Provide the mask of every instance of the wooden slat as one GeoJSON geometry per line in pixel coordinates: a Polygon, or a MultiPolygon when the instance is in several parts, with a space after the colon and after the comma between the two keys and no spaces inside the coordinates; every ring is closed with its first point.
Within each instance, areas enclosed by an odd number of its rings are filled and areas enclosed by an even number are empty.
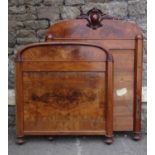
{"type": "Polygon", "coordinates": [[[65,43],[61,45],[61,43],[60,41],[60,45],[55,43],[41,43],[26,49],[25,50],[22,54],[22,60],[25,61],[61,61],[59,62],[68,61],[105,61],[106,59],[106,55],[104,51],[98,48],[92,46],[92,47],[81,45],[84,43],[82,42],[78,44],[77,45],[72,42],[70,43],[64,42],[65,43]],[[73,43],[73,45],[71,44],[72,43],[73,43]]]}
{"type": "Polygon", "coordinates": [[[106,101],[107,103],[106,108],[107,106],[106,111],[106,136],[111,137],[112,137],[113,133],[113,100],[114,102],[113,97],[113,79],[114,81],[113,72],[113,61],[108,61],[107,64],[107,74],[106,78],[107,82],[106,93],[107,96],[106,97],[107,100],[106,101]]]}
{"type": "MultiPolygon", "coordinates": [[[[116,40],[110,39],[112,40],[100,39],[94,39],[96,40],[92,39],[68,39],[70,38],[66,39],[60,38],[62,39],[54,39],[50,41],[61,41],[66,42],[71,41],[75,42],[74,41],[89,43],[93,43],[94,45],[94,43],[111,50],[133,50],[135,49],[135,42],[134,38],[133,40],[128,39],[130,40],[116,40]]],[[[124,51],[126,52],[128,51],[124,51]]]]}
{"type": "Polygon", "coordinates": [[[135,72],[134,81],[134,114],[133,112],[134,122],[133,128],[135,135],[134,139],[140,139],[141,122],[141,99],[142,77],[143,54],[143,42],[142,38],[144,38],[140,35],[138,35],[136,39],[136,45],[135,58],[134,65],[135,63],[134,68],[135,72]]]}
{"type": "Polygon", "coordinates": [[[23,134],[24,128],[24,118],[23,114],[24,116],[23,111],[24,111],[23,102],[23,80],[22,71],[22,67],[21,63],[17,62],[19,63],[16,63],[16,129],[17,127],[16,134],[17,138],[22,137],[24,136],[24,132],[23,134]]]}
{"type": "Polygon", "coordinates": [[[63,71],[105,71],[105,62],[60,62],[62,63],[58,62],[30,62],[27,61],[23,62],[23,71],[60,71],[58,72],[63,71]]]}
{"type": "Polygon", "coordinates": [[[84,131],[41,131],[43,132],[39,131],[26,131],[28,130],[24,131],[24,135],[105,135],[105,130],[91,131],[92,130],[88,131],[90,130],[84,131]]]}

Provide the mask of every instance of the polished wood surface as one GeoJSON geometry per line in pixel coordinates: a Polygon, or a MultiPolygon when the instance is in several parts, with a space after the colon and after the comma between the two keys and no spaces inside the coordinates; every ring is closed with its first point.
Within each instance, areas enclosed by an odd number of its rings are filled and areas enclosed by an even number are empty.
{"type": "Polygon", "coordinates": [[[106,135],[108,144],[112,142],[112,137],[113,131],[133,131],[135,140],[140,140],[141,120],[141,97],[142,75],[143,49],[143,43],[142,30],[133,22],[118,20],[104,14],[96,9],[94,9],[89,12],[78,17],[78,19],[73,19],[61,21],[50,26],[45,37],[45,42],[32,44],[26,46],[17,53],[16,60],[16,91],[17,113],[17,135],[19,143],[24,141],[20,138],[26,135],[106,135]]]}
{"type": "MultiPolygon", "coordinates": [[[[133,131],[133,107],[134,87],[134,61],[134,57],[135,53],[134,52],[136,49],[136,41],[134,40],[107,40],[85,40],[86,43],[97,44],[100,46],[105,47],[108,49],[110,48],[110,51],[113,56],[114,60],[114,113],[113,111],[114,119],[113,125],[114,131],[133,131]],[[122,96],[117,96],[117,91],[123,89],[124,87],[127,91],[127,93],[122,96]],[[111,44],[111,49],[110,47],[111,44]]],[[[74,41],[83,42],[83,40],[81,41],[76,39],[71,40],[67,39],[68,40],[62,39],[53,39],[53,41],[66,41],[64,42],[70,41],[74,41]]],[[[100,56],[100,58],[97,60],[101,60],[101,58],[100,56]]],[[[102,59],[102,60],[106,60],[104,59],[102,59]]]]}
{"type": "MultiPolygon", "coordinates": [[[[58,32],[56,27],[61,27],[62,23],[60,22],[59,24],[53,25],[49,29],[46,36],[50,35],[52,33],[53,38],[49,40],[47,36],[45,41],[49,42],[56,41],[75,41],[89,43],[94,43],[102,47],[106,47],[112,53],[114,60],[114,113],[113,111],[114,118],[113,127],[114,131],[133,131],[134,119],[133,115],[134,107],[135,85],[135,66],[135,51],[137,50],[136,35],[142,33],[141,31],[136,24],[121,21],[117,20],[102,20],[103,24],[109,23],[109,22],[113,23],[112,28],[118,25],[123,27],[122,28],[122,33],[115,34],[112,33],[117,33],[117,31],[112,31],[107,32],[107,30],[102,27],[96,30],[93,30],[87,27],[87,30],[85,34],[81,38],[80,40],[78,36],[75,36],[75,32],[71,33],[71,32],[67,33],[67,31],[64,36],[61,31],[62,29],[58,32]],[[125,95],[119,96],[117,95],[117,91],[121,90],[122,89],[126,89],[127,91],[125,95]],[[59,37],[54,35],[55,33],[59,34],[64,37],[59,37]],[[68,36],[69,34],[72,39],[71,38],[70,40],[68,36]],[[93,36],[92,37],[88,36],[89,34],[93,36]],[[123,28],[124,25],[127,29],[123,28]],[[115,36],[118,35],[116,40],[115,36]],[[120,22],[122,24],[116,24],[120,22]],[[102,36],[102,33],[106,34],[102,36]],[[101,33],[97,31],[102,31],[101,33]],[[96,32],[94,35],[94,31],[96,32]],[[114,37],[110,37],[112,36],[114,35],[114,37]],[[113,24],[115,23],[116,25],[113,24]],[[135,31],[132,30],[134,29],[135,31]]],[[[87,26],[84,24],[82,24],[81,29],[85,28],[87,26]]],[[[142,51],[138,55],[138,57],[142,57],[139,55],[144,52],[141,50],[142,51]]],[[[141,48],[142,50],[143,49],[143,45],[141,43],[141,48]]],[[[140,41],[143,42],[143,38],[140,39],[140,41]]],[[[67,23],[69,21],[63,21],[67,23]]],[[[142,59],[140,61],[142,64],[142,59]]]]}
{"type": "Polygon", "coordinates": [[[59,131],[64,130],[62,131],[67,131],[74,130],[72,131],[93,130],[91,131],[98,130],[105,130],[105,120],[104,116],[105,106],[105,73],[94,73],[92,74],[88,72],[81,73],[71,72],[46,73],[44,72],[40,73],[24,73],[24,95],[25,93],[24,102],[24,130],[27,131],[31,130],[32,131],[59,131]]]}
{"type": "MultiPolygon", "coordinates": [[[[111,53],[106,49],[96,45],[86,43],[70,42],[56,42],[48,43],[44,43],[32,44],[22,49],[16,56],[16,68],[20,63],[21,70],[17,70],[16,75],[22,75],[21,80],[16,82],[18,87],[20,84],[19,92],[22,88],[23,93],[21,102],[17,101],[17,107],[23,107],[20,109],[22,120],[17,118],[17,124],[21,124],[24,126],[21,128],[22,134],[20,137],[20,133],[17,129],[17,137],[19,138],[25,135],[64,135],[68,134],[81,135],[104,135],[111,139],[113,132],[113,58],[111,53]]],[[[18,99],[20,96],[16,96],[18,99]]]]}
{"type": "Polygon", "coordinates": [[[134,127],[133,125],[134,137],[132,137],[136,140],[139,140],[140,138],[141,122],[141,97],[142,99],[141,95],[142,79],[142,72],[143,66],[142,68],[143,56],[143,36],[141,35],[137,35],[136,38],[136,44],[135,61],[135,70],[134,85],[135,89],[134,90],[134,111],[133,115],[134,119],[134,127]]]}
{"type": "Polygon", "coordinates": [[[63,21],[56,23],[49,28],[47,33],[46,37],[48,40],[48,35],[52,35],[52,37],[49,37],[53,39],[59,38],[63,38],[86,39],[109,39],[135,39],[135,35],[142,33],[141,29],[137,27],[137,25],[131,22],[119,20],[103,20],[102,22],[103,26],[95,30],[93,30],[86,26],[88,22],[82,19],[72,19],[74,20],[69,20],[63,21]]]}

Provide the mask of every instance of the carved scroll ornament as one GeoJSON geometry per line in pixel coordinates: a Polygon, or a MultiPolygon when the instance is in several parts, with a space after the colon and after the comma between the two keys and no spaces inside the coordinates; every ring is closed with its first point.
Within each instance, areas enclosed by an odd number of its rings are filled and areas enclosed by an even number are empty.
{"type": "Polygon", "coordinates": [[[108,15],[102,13],[102,11],[96,8],[94,8],[90,10],[85,14],[81,13],[81,15],[76,18],[79,19],[86,19],[88,22],[87,26],[93,29],[96,29],[102,26],[102,20],[107,19],[114,19],[114,18],[108,15]]]}

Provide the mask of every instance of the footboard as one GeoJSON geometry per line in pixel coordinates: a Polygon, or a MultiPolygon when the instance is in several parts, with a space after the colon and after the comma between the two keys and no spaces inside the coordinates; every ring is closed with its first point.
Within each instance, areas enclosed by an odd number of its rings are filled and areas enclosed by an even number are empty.
{"type": "Polygon", "coordinates": [[[26,135],[105,135],[107,138],[107,143],[112,143],[113,125],[113,58],[107,49],[94,44],[71,42],[65,42],[58,41],[54,42],[40,43],[30,45],[18,52],[16,59],[16,90],[17,118],[16,125],[17,123],[17,132],[18,144],[23,142],[22,138],[26,135]]]}

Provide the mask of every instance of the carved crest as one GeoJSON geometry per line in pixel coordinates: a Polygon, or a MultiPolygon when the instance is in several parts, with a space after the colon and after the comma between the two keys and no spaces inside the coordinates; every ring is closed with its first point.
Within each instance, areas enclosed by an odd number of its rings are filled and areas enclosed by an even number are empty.
{"type": "Polygon", "coordinates": [[[94,8],[90,10],[85,14],[81,13],[81,15],[76,18],[79,19],[86,19],[88,22],[87,26],[93,29],[96,29],[102,26],[102,20],[107,19],[114,19],[113,17],[102,13],[102,11],[96,8],[94,8]]]}

